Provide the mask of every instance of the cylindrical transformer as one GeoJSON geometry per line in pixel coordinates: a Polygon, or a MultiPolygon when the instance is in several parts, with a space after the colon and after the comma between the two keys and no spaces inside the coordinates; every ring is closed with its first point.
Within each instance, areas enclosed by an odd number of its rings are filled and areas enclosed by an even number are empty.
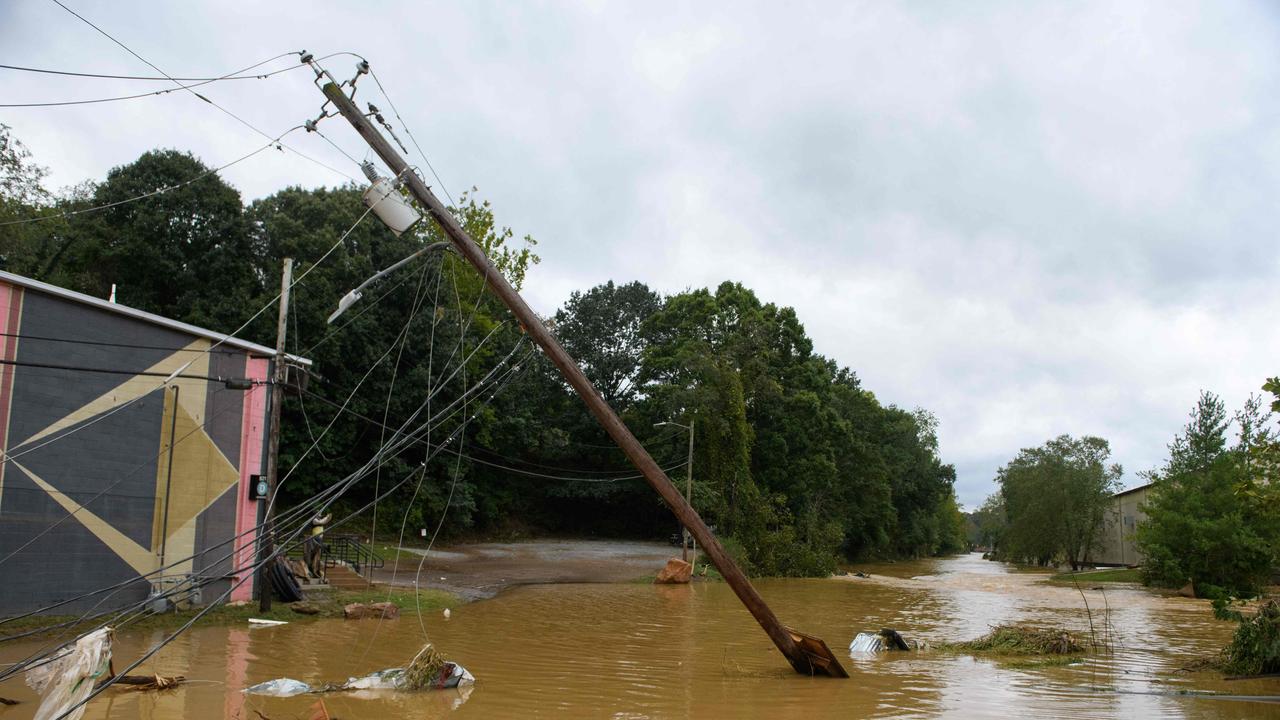
{"type": "Polygon", "coordinates": [[[363,194],[363,201],[386,226],[398,236],[414,225],[422,217],[396,188],[392,182],[385,178],[377,178],[363,194]]]}

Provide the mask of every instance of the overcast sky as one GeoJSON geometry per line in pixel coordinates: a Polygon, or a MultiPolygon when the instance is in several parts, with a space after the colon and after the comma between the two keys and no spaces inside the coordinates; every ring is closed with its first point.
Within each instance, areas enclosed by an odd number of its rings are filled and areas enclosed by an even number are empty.
{"type": "MultiPolygon", "coordinates": [[[[1233,410],[1270,375],[1280,374],[1280,221],[1280,5],[1262,2],[950,3],[697,3],[683,10],[646,3],[156,2],[64,0],[171,76],[221,74],[288,51],[355,52],[367,57],[450,192],[477,186],[504,224],[538,239],[543,262],[527,277],[526,294],[537,311],[550,314],[574,290],[602,282],[640,280],[666,293],[740,280],[767,301],[796,307],[819,351],[854,369],[883,402],[933,410],[941,420],[941,453],[957,466],[959,499],[972,508],[994,489],[994,471],[1019,451],[1063,432],[1109,438],[1128,485],[1159,462],[1202,388],[1216,391],[1233,410]]],[[[262,146],[263,138],[194,96],[177,93],[123,102],[0,112],[60,186],[94,178],[156,146],[188,150],[217,167],[262,146]]],[[[148,67],[47,0],[0,2],[0,63],[98,73],[150,74],[148,67]]],[[[322,99],[304,68],[272,78],[210,84],[199,91],[273,136],[317,114],[322,99]]],[[[335,185],[345,178],[291,154],[269,151],[224,171],[248,201],[289,185],[335,185]]],[[[164,83],[78,80],[0,70],[0,103],[94,98],[164,88],[164,83]]],[[[318,137],[296,132],[285,143],[353,176],[358,168],[318,137]]],[[[331,119],[321,129],[351,155],[366,153],[350,128],[331,119]]],[[[345,55],[324,62],[339,79],[350,76],[355,59],[345,55]]],[[[365,77],[358,97],[381,104],[382,97],[365,77]]]]}

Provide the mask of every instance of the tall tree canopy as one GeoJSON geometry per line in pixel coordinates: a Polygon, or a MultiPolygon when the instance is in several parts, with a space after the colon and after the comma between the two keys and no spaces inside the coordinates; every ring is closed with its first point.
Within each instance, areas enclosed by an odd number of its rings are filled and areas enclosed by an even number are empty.
{"type": "MultiPolygon", "coordinates": [[[[408,417],[444,413],[428,432],[351,488],[336,509],[340,514],[361,509],[395,482],[399,488],[345,529],[393,536],[437,525],[445,535],[544,532],[662,537],[675,529],[674,519],[473,271],[450,253],[432,254],[376,285],[332,326],[325,321],[340,297],[377,271],[442,237],[430,222],[397,237],[364,213],[359,188],[287,188],[244,207],[238,193],[192,155],[170,150],[151,151],[102,180],[56,196],[42,189],[43,173],[6,129],[0,127],[0,212],[11,218],[49,216],[42,222],[0,227],[0,253],[10,270],[103,297],[115,283],[119,302],[217,330],[234,331],[278,292],[281,259],[295,258],[295,278],[287,347],[315,362],[311,387],[286,401],[281,447],[282,503],[298,503],[362,466],[408,417]]],[[[952,553],[965,547],[963,522],[952,489],[955,469],[941,461],[934,416],[881,404],[852,371],[818,355],[793,309],[762,302],[737,282],[663,297],[639,282],[609,283],[574,293],[554,317],[554,331],[653,454],[677,478],[684,475],[688,433],[664,421],[695,426],[694,503],[752,572],[770,574],[823,574],[841,558],[952,553]]],[[[533,240],[500,225],[490,204],[464,194],[452,212],[517,287],[536,258],[533,240]]],[[[240,336],[273,345],[274,312],[263,312],[240,336]]]]}
{"type": "Polygon", "coordinates": [[[1191,582],[1199,596],[1250,594],[1266,583],[1280,547],[1280,493],[1273,451],[1275,444],[1274,420],[1259,397],[1251,397],[1234,419],[1238,431],[1235,445],[1228,445],[1229,424],[1223,402],[1213,393],[1203,391],[1184,429],[1169,446],[1170,456],[1165,466],[1150,474],[1155,486],[1144,509],[1148,519],[1137,528],[1135,539],[1147,559],[1142,572],[1149,583],[1173,587],[1191,582]]]}
{"type": "Polygon", "coordinates": [[[1064,434],[1039,447],[1024,449],[998,472],[997,478],[1008,524],[999,537],[1002,556],[1009,559],[1047,564],[1062,559],[1076,569],[1085,562],[1100,540],[1111,495],[1118,489],[1122,468],[1116,464],[1108,464],[1110,449],[1106,440],[1091,435],[1077,439],[1064,434]]]}

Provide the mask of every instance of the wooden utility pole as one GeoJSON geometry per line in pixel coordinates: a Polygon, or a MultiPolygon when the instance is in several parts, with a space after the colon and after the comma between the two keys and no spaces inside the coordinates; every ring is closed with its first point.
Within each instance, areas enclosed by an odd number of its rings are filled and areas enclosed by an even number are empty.
{"type": "MultiPolygon", "coordinates": [[[[692,509],[692,477],[694,441],[694,427],[695,423],[692,418],[688,427],[689,432],[688,453],[686,465],[687,474],[686,499],[692,509]]],[[[688,562],[688,550],[686,546],[685,539],[682,533],[681,542],[683,559],[688,562]]],[[[693,552],[694,560],[696,561],[697,544],[696,538],[694,542],[693,552]]]]}
{"type": "Polygon", "coordinates": [[[322,89],[327,98],[351,124],[393,173],[441,227],[458,252],[478,271],[487,285],[512,312],[532,340],[538,345],[584,402],[588,409],[697,540],[726,581],[796,671],[806,675],[821,674],[848,678],[847,673],[823,641],[784,627],[744,574],[675,486],[638,441],[544,324],[424,182],[330,77],[322,89]]]}
{"type": "MultiPolygon", "coordinates": [[[[284,258],[283,265],[277,331],[276,349],[273,361],[273,380],[270,391],[271,403],[266,475],[267,492],[258,502],[266,501],[265,512],[259,535],[259,563],[263,562],[274,551],[273,502],[278,473],[281,416],[285,383],[287,379],[287,368],[285,348],[290,291],[292,284],[292,258],[284,258]]],[[[257,574],[260,612],[271,611],[272,602],[269,576],[264,565],[260,564],[257,574]]]]}

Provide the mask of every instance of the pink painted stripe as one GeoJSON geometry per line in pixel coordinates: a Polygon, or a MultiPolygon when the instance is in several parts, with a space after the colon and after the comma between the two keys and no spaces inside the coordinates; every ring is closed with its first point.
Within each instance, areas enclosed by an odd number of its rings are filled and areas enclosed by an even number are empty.
{"type": "MultiPolygon", "coordinates": [[[[11,364],[16,358],[18,338],[13,336],[19,335],[23,294],[22,288],[6,283],[0,283],[0,331],[7,334],[0,336],[0,357],[11,364]]],[[[5,363],[0,369],[0,451],[7,453],[8,449],[9,423],[16,366],[5,363]]],[[[7,462],[0,464],[0,493],[3,493],[3,483],[7,462]]]]}
{"type": "MultiPolygon", "coordinates": [[[[266,397],[267,389],[265,384],[255,384],[244,396],[240,450],[240,480],[237,490],[235,531],[237,535],[234,567],[247,568],[253,564],[256,544],[256,534],[242,535],[257,524],[257,503],[248,499],[250,476],[262,473],[262,456],[266,423],[266,397]]],[[[259,358],[248,358],[246,365],[246,378],[257,381],[267,380],[269,360],[259,358]]],[[[233,590],[231,597],[233,601],[252,599],[253,583],[251,578],[233,590]]],[[[250,574],[246,571],[237,574],[237,581],[250,574]]]]}

